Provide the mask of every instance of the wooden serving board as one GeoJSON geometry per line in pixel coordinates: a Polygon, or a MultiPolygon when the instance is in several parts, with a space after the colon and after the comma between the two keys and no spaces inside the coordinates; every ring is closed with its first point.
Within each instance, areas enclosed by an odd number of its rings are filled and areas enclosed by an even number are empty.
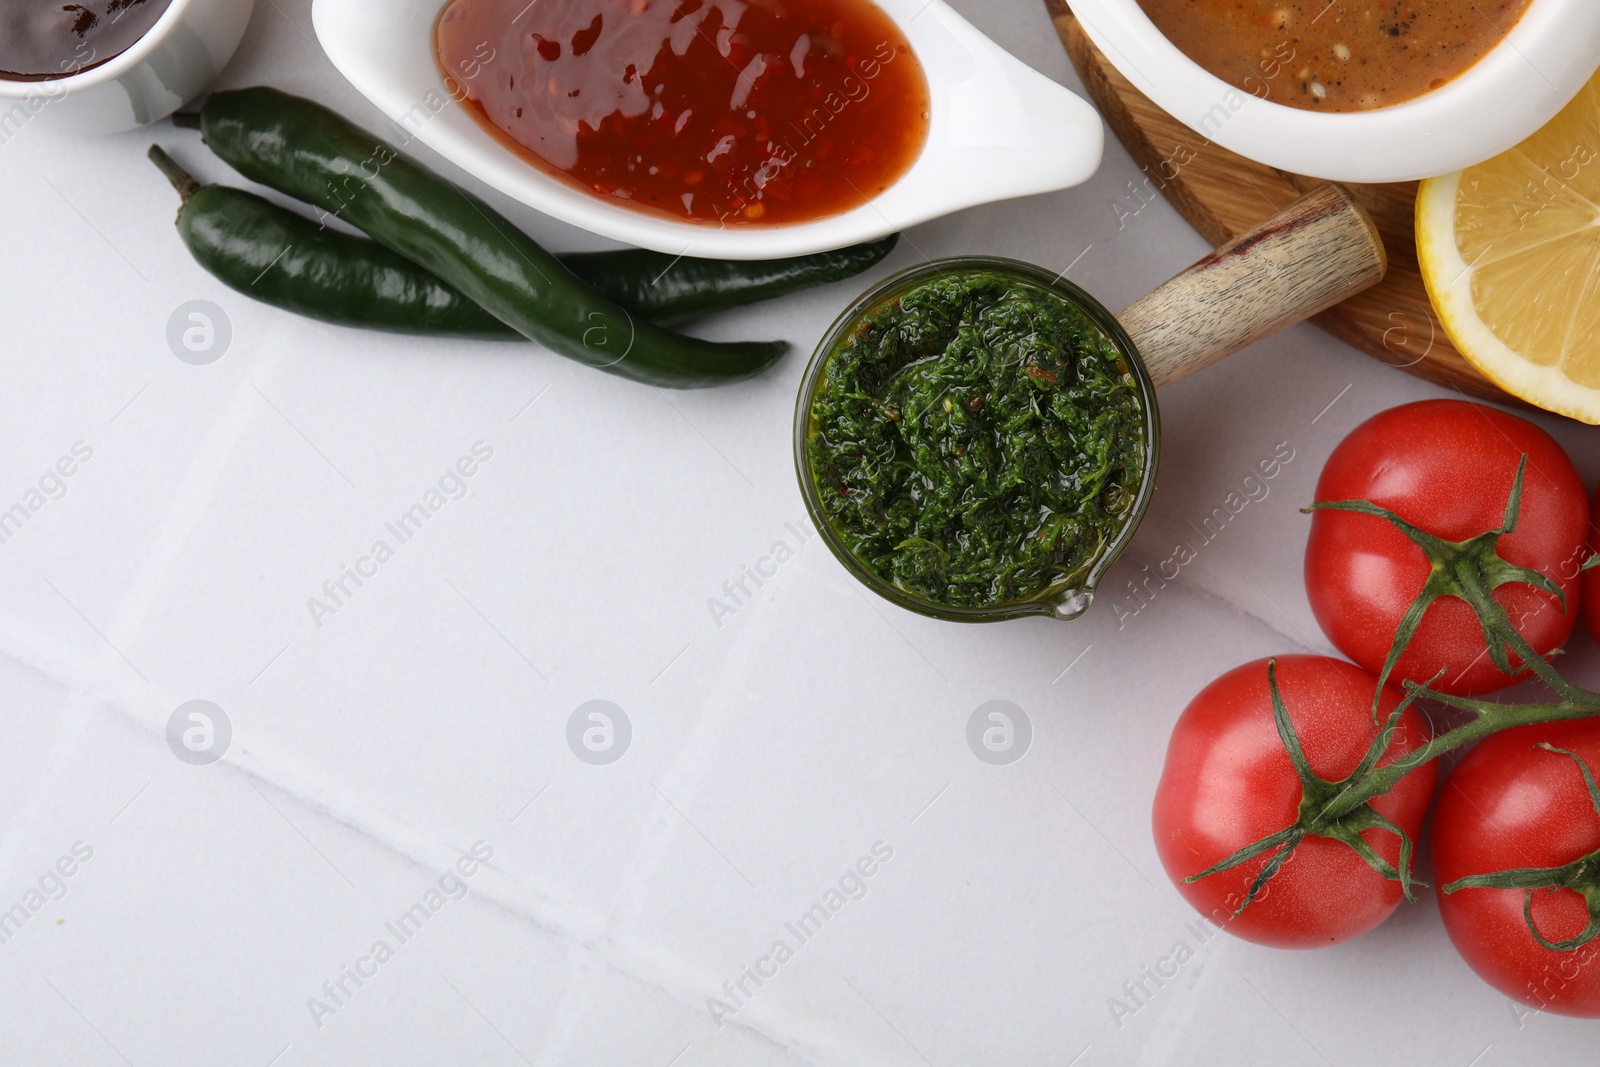
{"type": "MultiPolygon", "coordinates": [[[[1091,41],[1064,0],[1045,0],[1058,32],[1092,100],[1146,175],[1128,190],[1130,212],[1159,191],[1206,240],[1218,247],[1290,204],[1321,182],[1250,161],[1213,143],[1159,108],[1117,71],[1091,41]]],[[[1398,369],[1482,398],[1523,406],[1482,377],[1455,349],[1435,318],[1419,272],[1413,231],[1416,182],[1346,186],[1370,213],[1383,236],[1390,263],[1386,280],[1310,320],[1341,340],[1398,369]]]]}

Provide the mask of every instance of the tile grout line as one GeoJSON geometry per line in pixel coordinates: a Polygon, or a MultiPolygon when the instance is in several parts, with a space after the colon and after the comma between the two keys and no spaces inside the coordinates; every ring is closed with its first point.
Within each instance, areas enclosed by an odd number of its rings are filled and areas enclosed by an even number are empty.
{"type": "MultiPolygon", "coordinates": [[[[473,887],[474,895],[516,920],[529,923],[543,933],[593,954],[608,968],[642,982],[692,1010],[701,1011],[707,991],[718,989],[719,976],[700,974],[668,952],[643,943],[615,938],[605,917],[575,908],[493,865],[486,865],[473,887]]],[[[356,788],[320,780],[267,748],[238,735],[221,764],[279,792],[389,854],[432,873],[449,867],[457,857],[457,851],[437,836],[385,812],[356,788]]],[[[786,1047],[797,1044],[816,1052],[860,1059],[860,1051],[819,1022],[798,1026],[783,1013],[765,1012],[752,1005],[744,1018],[727,1020],[727,1024],[786,1047]]],[[[65,687],[81,711],[73,739],[82,734],[93,710],[116,713],[162,737],[166,720],[147,698],[144,712],[128,700],[105,691],[91,667],[75,677],[48,676],[65,687]]],[[[23,666],[29,666],[5,631],[0,625],[0,654],[23,666]]],[[[37,807],[45,807],[45,794],[40,792],[37,807]]],[[[19,828],[29,825],[27,818],[18,821],[19,828]]]]}
{"type": "MultiPolygon", "coordinates": [[[[1169,585],[1177,586],[1180,596],[1186,594],[1215,605],[1223,611],[1250,620],[1296,646],[1299,650],[1320,655],[1326,653],[1325,649],[1306,643],[1307,637],[1283,629],[1271,619],[1234,600],[1225,594],[1190,578],[1180,575],[1176,578],[1166,580],[1169,585]]],[[[1156,561],[1148,560],[1133,551],[1126,551],[1121,558],[1131,563],[1154,566],[1156,561]]],[[[1102,587],[1107,593],[1114,592],[1107,587],[1102,587]]]]}
{"type": "MultiPolygon", "coordinates": [[[[243,436],[255,424],[253,379],[268,379],[277,360],[267,356],[256,359],[250,375],[242,375],[225,409],[212,424],[201,450],[167,504],[167,515],[125,595],[104,628],[120,644],[134,647],[167,576],[178,563],[191,533],[204,518],[217,485],[243,436]]],[[[601,918],[582,912],[491,866],[498,877],[474,884],[484,901],[550,935],[595,954],[609,967],[640,980],[693,1010],[702,1009],[704,990],[715,988],[718,978],[696,974],[673,956],[646,945],[618,942],[601,918]]],[[[382,811],[348,786],[318,780],[287,761],[277,759],[238,736],[221,763],[275,789],[393,855],[431,871],[445,869],[457,856],[447,844],[382,811]]],[[[95,709],[111,711],[164,736],[166,719],[155,706],[171,695],[123,678],[110,652],[103,649],[89,657],[67,656],[20,634],[8,619],[0,623],[0,653],[67,688],[66,705],[76,709],[71,722],[64,722],[51,756],[60,764],[74,749],[95,709]]],[[[13,851],[45,805],[47,790],[36,791],[28,813],[16,822],[8,840],[0,841],[0,858],[13,851]]],[[[761,1027],[754,1011],[751,1019],[728,1022],[763,1039],[788,1045],[797,1035],[761,1027]]],[[[831,1033],[820,1033],[806,1046],[858,1058],[858,1053],[831,1033]]]]}

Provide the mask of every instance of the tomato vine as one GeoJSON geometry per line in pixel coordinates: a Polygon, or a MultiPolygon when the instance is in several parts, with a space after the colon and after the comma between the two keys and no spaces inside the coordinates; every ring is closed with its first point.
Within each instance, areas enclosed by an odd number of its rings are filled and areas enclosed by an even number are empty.
{"type": "MultiPolygon", "coordinates": [[[[1566,679],[1527,642],[1493,594],[1505,584],[1523,583],[1555,595],[1566,611],[1566,596],[1545,574],[1509,563],[1497,551],[1501,539],[1515,530],[1520,514],[1527,458],[1522,455],[1500,526],[1459,542],[1429,534],[1392,511],[1365,500],[1319,502],[1304,510],[1337,510],[1373,516],[1389,522],[1424,553],[1430,564],[1429,576],[1397,628],[1373,698],[1374,722],[1386,683],[1430,606],[1441,597],[1456,597],[1470,605],[1480,622],[1490,657],[1500,670],[1521,680],[1535,676],[1553,691],[1554,700],[1514,705],[1442,692],[1437,686],[1445,668],[1425,682],[1404,680],[1405,700],[1390,713],[1359,766],[1341,781],[1327,781],[1311,771],[1277,685],[1274,660],[1268,663],[1268,676],[1275,726],[1301,785],[1302,797],[1294,822],[1183,881],[1193,882],[1268,856],[1234,915],[1238,915],[1255,901],[1305,838],[1316,836],[1343,842],[1382,877],[1399,883],[1406,898],[1414,900],[1411,868],[1415,844],[1404,830],[1372,808],[1371,801],[1390,792],[1403,778],[1449,752],[1515,727],[1600,717],[1600,695],[1566,679]],[[1382,762],[1405,708],[1423,698],[1469,714],[1466,721],[1387,763],[1382,762]],[[1379,855],[1361,834],[1374,829],[1396,834],[1402,842],[1398,865],[1379,855]]],[[[1600,936],[1600,853],[1600,849],[1559,866],[1488,872],[1458,879],[1443,887],[1446,894],[1467,888],[1525,889],[1524,916],[1531,935],[1544,947],[1557,952],[1578,948],[1600,936]],[[1589,923],[1573,938],[1551,943],[1532,918],[1532,901],[1535,890],[1565,888],[1579,893],[1588,905],[1589,923]]],[[[1596,812],[1600,815],[1600,791],[1590,767],[1572,752],[1544,744],[1553,753],[1570,757],[1578,764],[1596,812]]],[[[1600,564],[1600,555],[1584,562],[1585,571],[1600,564]]]]}

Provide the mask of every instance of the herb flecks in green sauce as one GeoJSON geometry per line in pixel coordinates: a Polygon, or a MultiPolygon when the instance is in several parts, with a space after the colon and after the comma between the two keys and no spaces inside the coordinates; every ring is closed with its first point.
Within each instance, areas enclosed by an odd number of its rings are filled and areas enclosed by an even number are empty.
{"type": "Polygon", "coordinates": [[[812,402],[809,463],[824,511],[850,552],[880,578],[918,598],[951,607],[981,608],[1026,601],[1079,580],[1107,550],[1135,506],[1145,460],[1144,413],[1139,388],[1116,346],[1079,307],[1051,289],[994,272],[968,269],[924,282],[875,309],[834,349],[812,402]]]}

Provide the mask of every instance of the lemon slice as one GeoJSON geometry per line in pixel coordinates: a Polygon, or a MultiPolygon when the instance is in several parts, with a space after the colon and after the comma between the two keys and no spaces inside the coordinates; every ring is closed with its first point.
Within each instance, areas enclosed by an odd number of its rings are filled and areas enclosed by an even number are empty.
{"type": "Polygon", "coordinates": [[[1490,380],[1509,393],[1541,408],[1600,425],[1600,146],[1600,79],[1598,75],[1548,124],[1516,147],[1468,169],[1422,182],[1418,195],[1416,227],[1420,266],[1427,289],[1442,326],[1459,351],[1490,380]]]}

